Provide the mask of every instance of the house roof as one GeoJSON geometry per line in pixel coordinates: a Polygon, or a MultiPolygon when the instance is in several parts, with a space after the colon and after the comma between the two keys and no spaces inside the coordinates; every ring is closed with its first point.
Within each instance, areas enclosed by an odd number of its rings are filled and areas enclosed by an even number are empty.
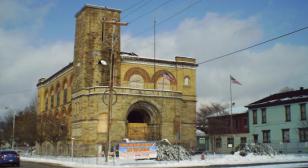
{"type": "MultiPolygon", "coordinates": [[[[232,110],[232,116],[234,116],[246,113],[248,109],[245,107],[242,106],[238,107],[233,107],[232,110]]],[[[228,109],[227,109],[224,111],[219,113],[215,113],[208,116],[207,118],[210,118],[223,116],[227,116],[231,115],[231,111],[229,107],[228,109]]]]}
{"type": "Polygon", "coordinates": [[[308,101],[308,89],[305,89],[301,87],[299,90],[291,91],[280,93],[274,94],[259,100],[248,105],[245,107],[252,108],[265,107],[272,106],[288,104],[303,102],[304,102],[308,101]]]}

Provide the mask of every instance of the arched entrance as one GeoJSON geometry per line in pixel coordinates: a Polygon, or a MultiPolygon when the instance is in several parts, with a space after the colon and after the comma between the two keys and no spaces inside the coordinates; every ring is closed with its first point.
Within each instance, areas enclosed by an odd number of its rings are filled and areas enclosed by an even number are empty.
{"type": "Polygon", "coordinates": [[[132,140],[156,140],[160,139],[160,116],[158,111],[156,107],[152,104],[147,102],[142,101],[132,104],[128,110],[127,121],[127,137],[132,140]]]}

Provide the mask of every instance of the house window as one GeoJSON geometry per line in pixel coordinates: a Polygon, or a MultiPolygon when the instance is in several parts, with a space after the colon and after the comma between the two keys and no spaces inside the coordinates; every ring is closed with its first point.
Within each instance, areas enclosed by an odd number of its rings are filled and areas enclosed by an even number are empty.
{"type": "Polygon", "coordinates": [[[254,143],[258,143],[258,134],[254,134],[253,137],[254,143]]]}
{"type": "Polygon", "coordinates": [[[266,108],[262,108],[261,110],[262,114],[262,123],[266,123],[267,122],[266,113],[266,108]]]}
{"type": "Polygon", "coordinates": [[[291,121],[291,116],[290,109],[290,105],[286,105],[288,106],[285,106],[285,121],[287,122],[291,121]]]}
{"type": "Polygon", "coordinates": [[[199,144],[205,144],[205,138],[199,138],[199,144]]]}
{"type": "Polygon", "coordinates": [[[301,120],[306,120],[306,104],[300,104],[300,112],[301,120]]]}
{"type": "Polygon", "coordinates": [[[241,137],[240,140],[241,144],[243,144],[247,143],[247,138],[245,137],[241,137]]]}
{"type": "Polygon", "coordinates": [[[246,128],[247,128],[248,122],[247,124],[247,119],[245,119],[247,118],[243,119],[243,123],[244,123],[243,127],[246,128]]]}
{"type": "Polygon", "coordinates": [[[190,81],[189,77],[185,76],[187,77],[184,77],[184,86],[189,86],[190,85],[190,81]]]}
{"type": "Polygon", "coordinates": [[[257,109],[253,110],[253,124],[257,124],[257,110],[255,110],[257,109]]]}
{"type": "Polygon", "coordinates": [[[308,127],[306,128],[299,128],[299,138],[300,142],[308,142],[308,127]]]}
{"type": "Polygon", "coordinates": [[[216,138],[216,148],[221,148],[221,146],[222,142],[220,137],[218,138],[216,138]]]}
{"type": "Polygon", "coordinates": [[[229,137],[228,139],[227,137],[227,147],[232,148],[234,145],[234,138],[233,137],[229,137]]]}
{"type": "Polygon", "coordinates": [[[263,143],[270,143],[270,130],[264,130],[262,131],[263,133],[263,143]]]}
{"type": "Polygon", "coordinates": [[[284,143],[289,143],[290,142],[289,133],[289,129],[282,129],[282,139],[284,143]]]}

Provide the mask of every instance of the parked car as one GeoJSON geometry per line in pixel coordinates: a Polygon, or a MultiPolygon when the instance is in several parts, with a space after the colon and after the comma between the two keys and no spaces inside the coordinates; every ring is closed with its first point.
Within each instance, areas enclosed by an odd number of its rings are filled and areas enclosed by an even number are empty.
{"type": "Polygon", "coordinates": [[[19,167],[20,165],[20,159],[19,155],[16,151],[10,150],[6,150],[4,151],[0,151],[0,166],[7,165],[11,165],[19,167]]]}

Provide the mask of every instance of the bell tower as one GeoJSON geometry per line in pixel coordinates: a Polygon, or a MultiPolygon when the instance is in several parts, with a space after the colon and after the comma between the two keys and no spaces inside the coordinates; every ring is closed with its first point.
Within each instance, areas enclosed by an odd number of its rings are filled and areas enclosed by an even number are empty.
{"type": "Polygon", "coordinates": [[[108,24],[108,22],[120,22],[120,15],[121,11],[116,9],[111,9],[104,7],[89,5],[85,5],[76,15],[75,45],[74,48],[74,62],[73,60],[74,70],[73,93],[77,92],[84,88],[99,86],[108,86],[110,74],[111,58],[112,58],[111,54],[113,54],[114,60],[114,80],[115,85],[119,82],[120,74],[120,67],[119,65],[121,60],[120,57],[120,26],[113,26],[112,24],[108,24]],[[98,63],[103,59],[107,65],[101,65],[98,63]]]}

